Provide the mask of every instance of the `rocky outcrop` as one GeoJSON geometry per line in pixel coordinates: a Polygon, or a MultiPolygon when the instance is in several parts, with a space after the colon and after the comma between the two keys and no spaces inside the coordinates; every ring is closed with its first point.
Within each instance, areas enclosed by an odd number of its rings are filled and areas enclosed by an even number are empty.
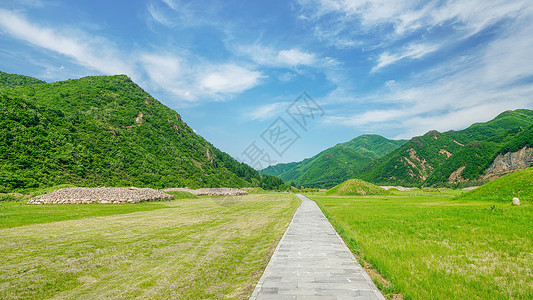
{"type": "Polygon", "coordinates": [[[464,178],[462,177],[462,173],[466,166],[461,166],[450,175],[448,179],[448,184],[451,184],[464,181],[464,178]]]}
{"type": "Polygon", "coordinates": [[[410,148],[405,151],[409,153],[409,158],[403,157],[404,162],[409,168],[409,175],[412,177],[417,177],[424,181],[428,177],[431,172],[433,168],[429,165],[425,159],[421,159],[417,154],[416,149],[410,148]]]}
{"type": "Polygon", "coordinates": [[[449,151],[442,149],[438,152],[441,154],[446,155],[446,158],[448,158],[452,156],[452,152],[451,154],[449,151]]]}
{"type": "Polygon", "coordinates": [[[499,154],[494,161],[490,167],[485,170],[486,174],[493,174],[502,173],[510,171],[515,170],[526,168],[533,164],[533,148],[524,147],[520,150],[516,152],[509,152],[505,154],[499,154]]]}
{"type": "Polygon", "coordinates": [[[145,201],[168,200],[172,200],[174,197],[158,190],[147,188],[125,187],[116,188],[112,187],[82,188],[77,187],[75,188],[66,188],[57,190],[47,194],[34,197],[29,200],[27,204],[78,204],[101,203],[135,203],[145,201]]]}
{"type": "Polygon", "coordinates": [[[161,190],[164,191],[177,191],[188,192],[192,194],[200,196],[200,195],[219,196],[223,195],[224,196],[246,195],[249,194],[245,191],[240,189],[234,188],[203,188],[195,190],[194,189],[186,188],[169,188],[161,190]]]}
{"type": "Polygon", "coordinates": [[[140,112],[136,118],[135,122],[139,125],[141,125],[143,121],[144,113],[142,112],[140,112]]]}

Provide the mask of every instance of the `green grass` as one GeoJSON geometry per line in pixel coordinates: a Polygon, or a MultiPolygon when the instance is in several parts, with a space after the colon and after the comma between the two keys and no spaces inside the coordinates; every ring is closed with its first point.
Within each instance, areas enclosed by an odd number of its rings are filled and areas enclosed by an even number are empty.
{"type": "Polygon", "coordinates": [[[532,202],[533,198],[533,168],[529,168],[527,169],[510,174],[498,179],[487,183],[476,189],[463,194],[458,197],[460,199],[470,200],[474,199],[481,200],[490,200],[511,202],[513,197],[517,197],[522,201],[532,202]]]}
{"type": "MultiPolygon", "coordinates": [[[[2,240],[0,247],[0,298],[41,299],[53,297],[67,299],[92,298],[115,298],[124,299],[139,298],[162,299],[248,298],[267,264],[269,259],[299,203],[295,196],[284,194],[238,196],[230,205],[221,205],[218,201],[208,198],[202,198],[117,206],[121,209],[134,208],[139,211],[123,214],[96,216],[89,211],[80,219],[0,229],[2,240]],[[158,206],[162,209],[144,210],[144,205],[148,207],[158,206]]],[[[52,209],[71,209],[84,208],[99,212],[105,205],[32,206],[52,215],[58,213],[52,209]]],[[[13,210],[26,210],[26,206],[12,206],[13,210]]],[[[28,218],[19,214],[19,219],[28,218]]]]}
{"type": "Polygon", "coordinates": [[[32,205],[26,204],[28,200],[16,202],[0,202],[0,229],[5,228],[15,227],[32,224],[37,224],[96,217],[100,217],[121,214],[126,214],[136,212],[149,211],[164,208],[166,206],[151,202],[145,202],[133,204],[88,204],[80,205],[58,204],[32,205]]]}
{"type": "Polygon", "coordinates": [[[388,296],[398,292],[408,299],[532,299],[533,293],[533,207],[528,203],[518,207],[506,203],[487,201],[474,201],[452,200],[460,191],[446,190],[436,193],[420,191],[397,192],[393,195],[383,196],[336,197],[321,195],[310,196],[321,208],[351,249],[369,263],[390,282],[390,287],[380,286],[388,296]]]}
{"type": "Polygon", "coordinates": [[[390,192],[380,187],[365,181],[357,179],[350,179],[332,188],[325,193],[328,195],[349,196],[350,195],[370,195],[389,194],[390,192]]]}

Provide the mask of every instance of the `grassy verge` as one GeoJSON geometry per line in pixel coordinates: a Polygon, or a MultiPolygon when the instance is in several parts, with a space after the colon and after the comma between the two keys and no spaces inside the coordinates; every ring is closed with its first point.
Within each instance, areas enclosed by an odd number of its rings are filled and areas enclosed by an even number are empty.
{"type": "Polygon", "coordinates": [[[533,207],[528,204],[517,207],[499,202],[452,200],[459,192],[446,190],[434,193],[420,191],[398,192],[389,196],[345,197],[309,196],[316,201],[354,253],[361,257],[384,277],[385,284],[377,282],[381,289],[390,297],[399,292],[407,299],[533,299],[533,207]]]}
{"type": "MultiPolygon", "coordinates": [[[[248,298],[299,203],[295,197],[283,194],[241,196],[227,206],[208,198],[189,199],[145,204],[152,206],[161,206],[162,209],[144,210],[140,204],[117,206],[139,208],[136,212],[99,216],[94,216],[90,211],[81,219],[0,229],[2,240],[0,247],[0,298],[25,298],[40,299],[53,297],[68,299],[91,298],[137,298],[163,299],[248,298]]],[[[64,205],[65,210],[80,207],[99,210],[105,205],[88,205],[84,206],[64,205]]],[[[37,206],[44,211],[61,206],[37,206]]]]}
{"type": "Polygon", "coordinates": [[[151,202],[145,202],[134,204],[92,204],[74,205],[64,204],[28,205],[26,200],[15,202],[0,202],[0,229],[20,226],[25,225],[47,223],[61,221],[72,220],[102,216],[107,216],[119,214],[126,214],[134,212],[149,211],[157,209],[165,208],[166,206],[151,202]]]}

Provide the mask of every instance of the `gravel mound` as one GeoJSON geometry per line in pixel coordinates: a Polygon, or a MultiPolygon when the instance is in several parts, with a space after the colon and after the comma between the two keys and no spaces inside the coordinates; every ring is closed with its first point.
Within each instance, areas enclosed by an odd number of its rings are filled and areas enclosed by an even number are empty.
{"type": "Polygon", "coordinates": [[[396,188],[397,189],[400,191],[408,191],[417,190],[418,188],[414,187],[416,188],[409,188],[401,186],[380,186],[380,187],[385,189],[388,190],[392,188],[396,188]]]}
{"type": "Polygon", "coordinates": [[[234,188],[203,188],[195,190],[194,189],[186,188],[169,188],[161,190],[164,191],[177,191],[188,192],[192,194],[200,196],[201,195],[218,196],[222,195],[227,196],[245,195],[249,194],[245,191],[240,189],[234,188]]]}
{"type": "Polygon", "coordinates": [[[472,187],[467,187],[462,189],[462,191],[470,191],[478,188],[480,186],[470,186],[472,187]]]}
{"type": "Polygon", "coordinates": [[[135,203],[144,201],[167,200],[172,200],[174,197],[158,190],[148,188],[122,187],[117,188],[113,187],[103,187],[91,188],[75,187],[73,188],[65,188],[57,190],[47,194],[34,197],[29,200],[27,204],[77,204],[100,203],[135,203]]]}

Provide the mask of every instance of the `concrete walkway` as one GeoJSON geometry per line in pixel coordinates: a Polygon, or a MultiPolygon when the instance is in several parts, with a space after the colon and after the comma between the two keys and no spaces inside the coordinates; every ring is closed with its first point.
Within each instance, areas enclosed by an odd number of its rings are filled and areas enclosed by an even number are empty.
{"type": "Polygon", "coordinates": [[[259,281],[250,299],[258,300],[265,299],[385,299],[382,295],[318,207],[316,203],[302,195],[298,194],[302,202],[288,228],[277,247],[265,271],[259,281]]]}

